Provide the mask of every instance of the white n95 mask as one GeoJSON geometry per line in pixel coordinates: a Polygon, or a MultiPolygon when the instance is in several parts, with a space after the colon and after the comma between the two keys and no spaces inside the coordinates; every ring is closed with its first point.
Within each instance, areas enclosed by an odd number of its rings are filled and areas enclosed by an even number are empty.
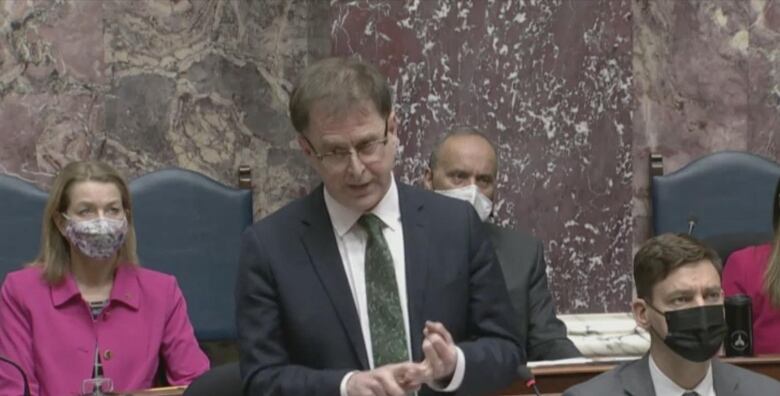
{"type": "Polygon", "coordinates": [[[490,199],[481,192],[476,185],[471,184],[467,186],[445,190],[434,190],[436,192],[449,197],[466,201],[472,204],[481,220],[485,221],[489,216],[492,211],[493,203],[490,199]]]}

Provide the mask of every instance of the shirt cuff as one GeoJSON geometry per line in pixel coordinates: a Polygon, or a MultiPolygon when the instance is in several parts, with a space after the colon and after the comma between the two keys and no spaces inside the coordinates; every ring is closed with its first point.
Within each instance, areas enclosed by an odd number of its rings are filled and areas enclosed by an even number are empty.
{"type": "Polygon", "coordinates": [[[464,378],[465,372],[465,368],[466,364],[465,357],[461,349],[456,346],[457,356],[456,366],[452,378],[450,382],[446,387],[442,388],[439,385],[441,384],[431,384],[431,388],[436,391],[441,392],[453,392],[457,390],[460,386],[464,378]]]}
{"type": "Polygon", "coordinates": [[[344,376],[340,384],[340,396],[348,396],[347,389],[347,384],[349,380],[357,371],[351,371],[344,376]]]}

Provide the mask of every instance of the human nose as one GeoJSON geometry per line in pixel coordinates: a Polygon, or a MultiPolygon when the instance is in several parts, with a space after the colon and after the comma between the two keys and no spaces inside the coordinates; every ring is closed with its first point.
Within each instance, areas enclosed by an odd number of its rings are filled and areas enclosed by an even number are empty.
{"type": "Polygon", "coordinates": [[[348,172],[358,175],[364,171],[365,166],[360,157],[358,152],[353,148],[350,151],[347,167],[348,172]]]}

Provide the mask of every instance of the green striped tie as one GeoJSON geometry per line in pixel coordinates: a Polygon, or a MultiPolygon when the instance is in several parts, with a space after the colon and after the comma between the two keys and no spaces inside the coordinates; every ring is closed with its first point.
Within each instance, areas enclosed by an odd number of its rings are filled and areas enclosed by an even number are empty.
{"type": "Polygon", "coordinates": [[[365,257],[365,278],[369,323],[373,351],[374,367],[378,367],[388,364],[401,362],[409,360],[402,312],[392,256],[382,232],[383,223],[378,217],[372,214],[365,214],[357,221],[368,233],[365,257]]]}

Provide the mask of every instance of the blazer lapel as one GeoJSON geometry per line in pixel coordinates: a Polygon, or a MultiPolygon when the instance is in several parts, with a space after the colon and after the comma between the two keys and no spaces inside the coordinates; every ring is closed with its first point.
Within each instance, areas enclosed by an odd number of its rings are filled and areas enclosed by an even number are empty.
{"type": "Polygon", "coordinates": [[[625,364],[618,374],[626,394],[633,396],[655,396],[655,389],[651,378],[649,364],[649,355],[645,354],[641,359],[625,364]]]}
{"type": "Polygon", "coordinates": [[[712,366],[713,386],[715,391],[718,396],[737,396],[736,390],[739,384],[738,378],[733,372],[729,372],[728,369],[723,362],[714,357],[711,361],[712,366]]]}
{"type": "Polygon", "coordinates": [[[428,268],[428,253],[427,218],[424,212],[424,206],[419,192],[415,192],[412,188],[401,183],[397,183],[399,194],[399,202],[403,232],[407,291],[407,304],[410,322],[409,326],[412,355],[414,361],[421,361],[423,357],[421,348],[422,344],[422,331],[424,327],[425,319],[424,313],[426,288],[428,268]]]}
{"type": "Polygon", "coordinates": [[[369,369],[367,355],[358,315],[340,255],[331,222],[325,205],[322,185],[307,198],[308,206],[302,220],[305,226],[302,235],[302,241],[309,255],[310,260],[314,268],[326,290],[348,337],[363,370],[369,369]]]}

